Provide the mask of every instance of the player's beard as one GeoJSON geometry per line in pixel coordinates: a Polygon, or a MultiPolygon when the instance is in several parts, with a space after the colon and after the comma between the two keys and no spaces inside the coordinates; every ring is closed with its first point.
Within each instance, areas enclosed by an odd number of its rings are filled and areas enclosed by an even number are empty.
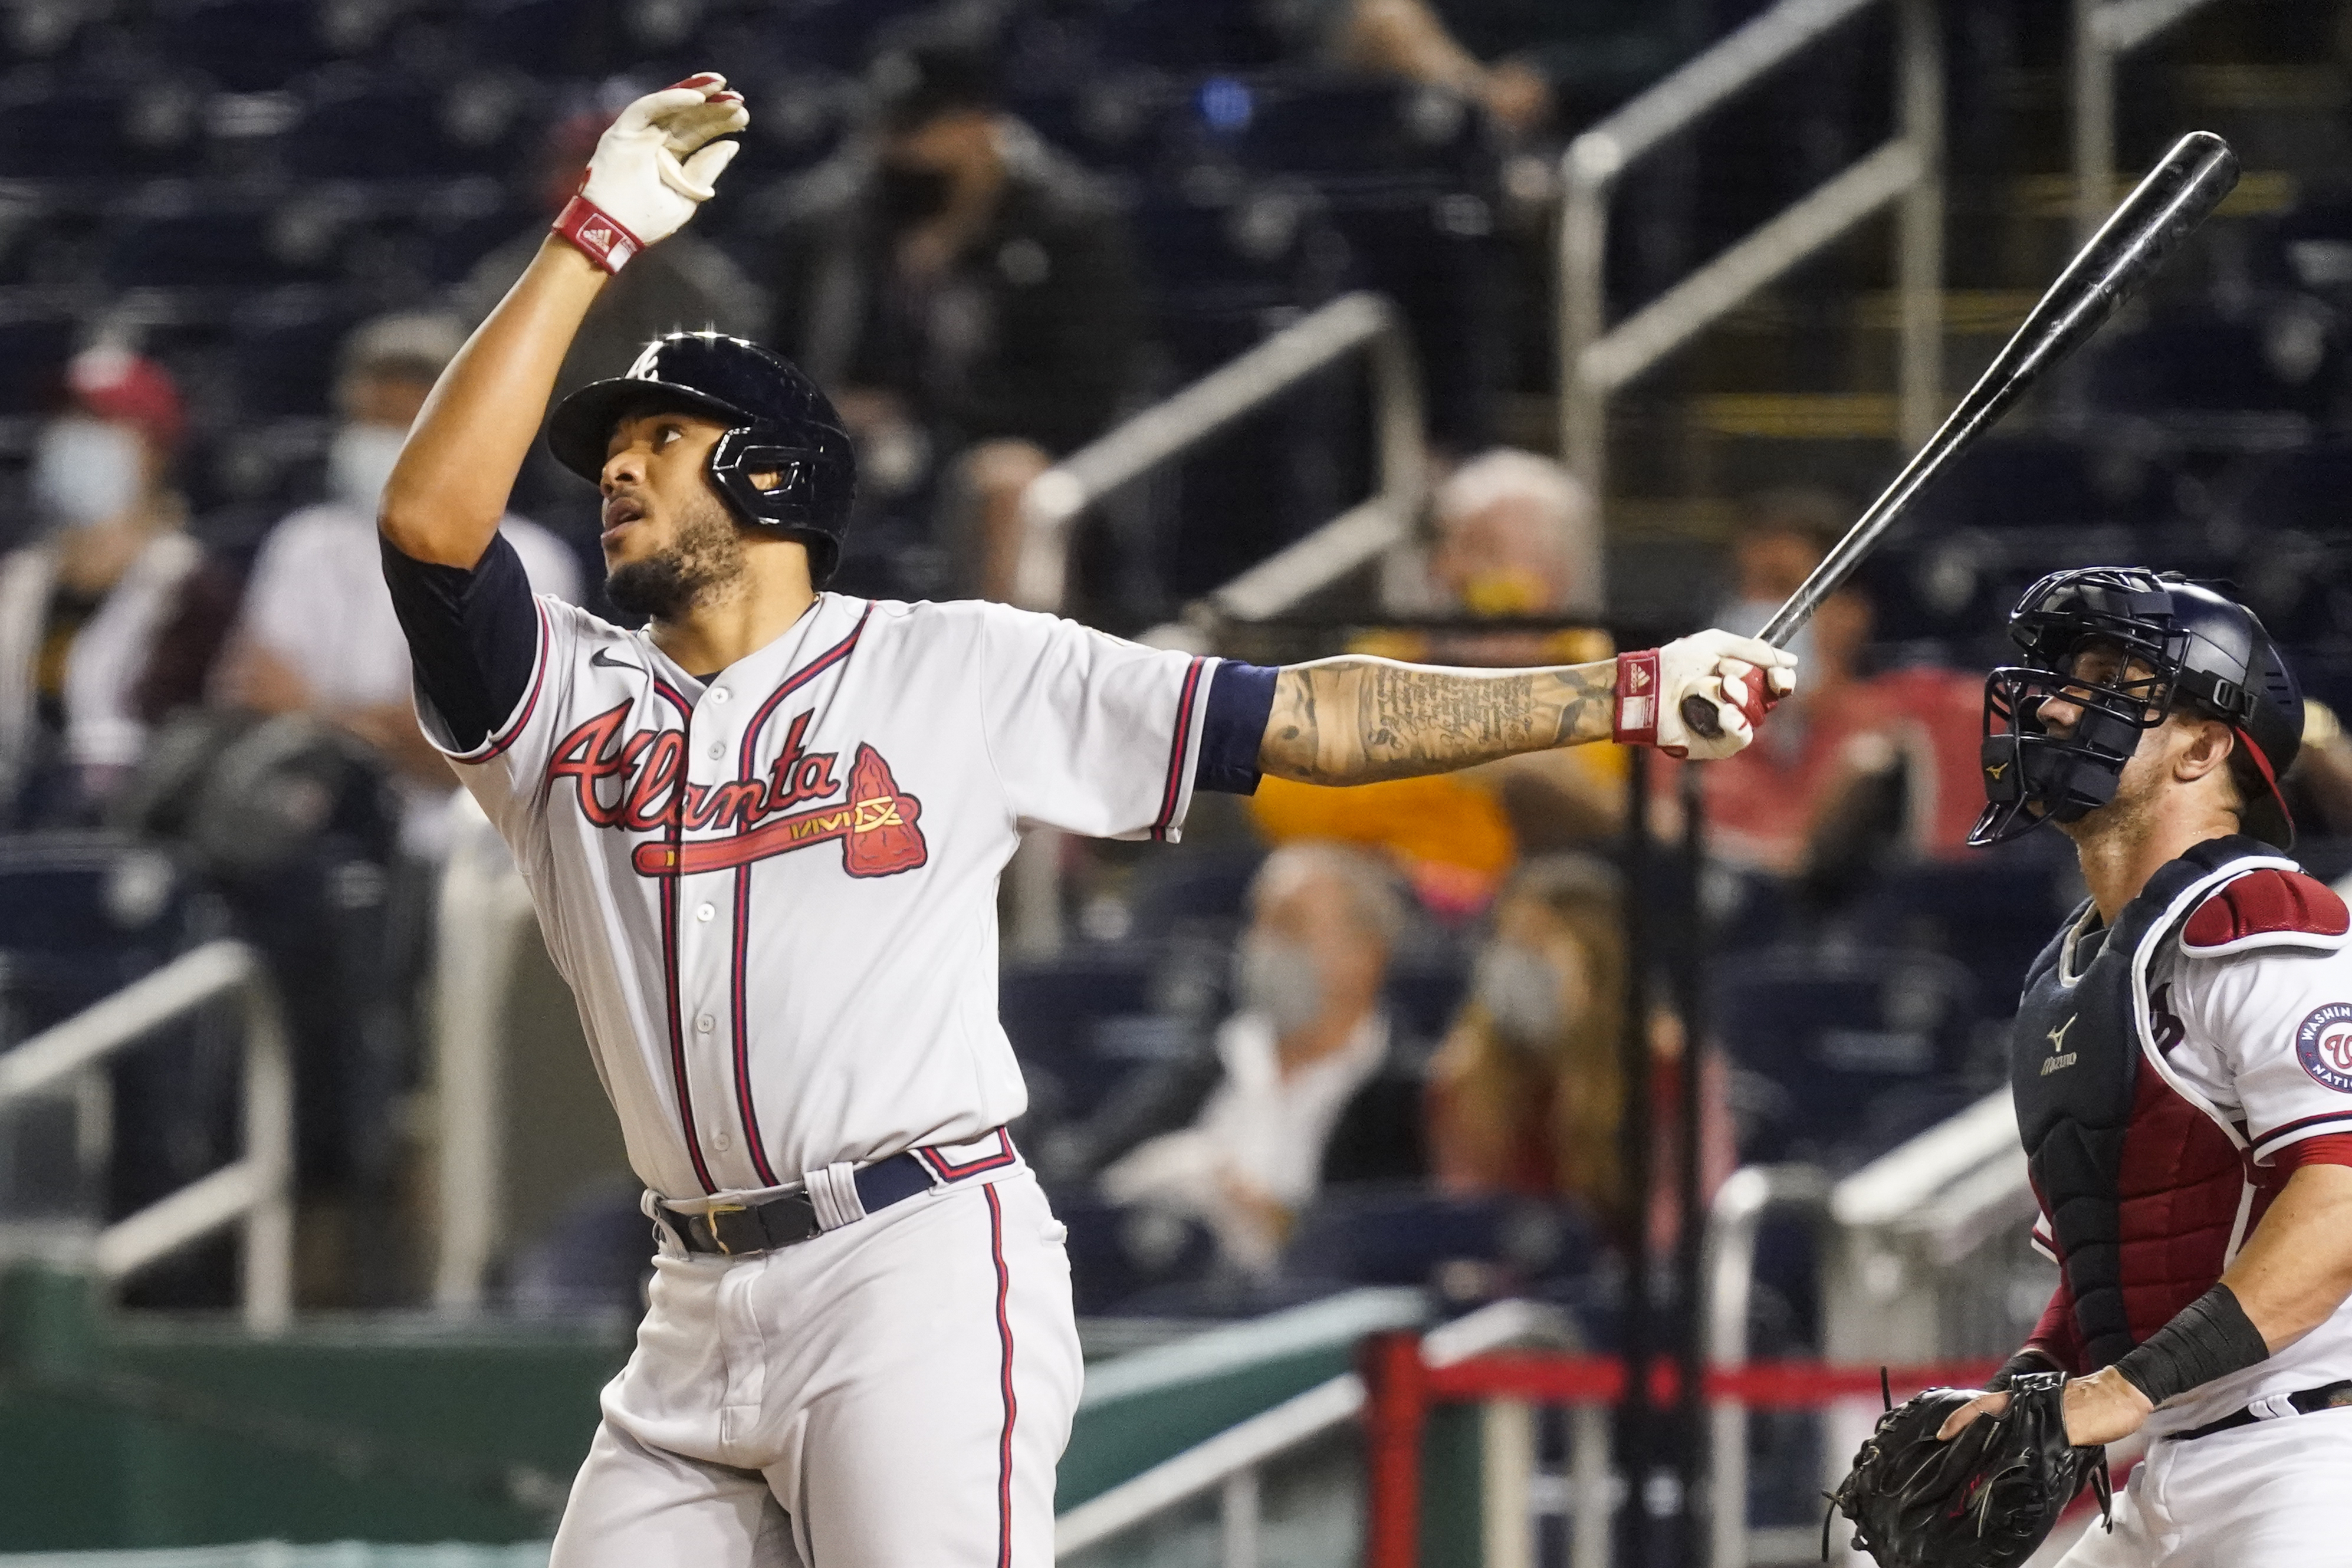
{"type": "Polygon", "coordinates": [[[651,556],[614,568],[605,578],[607,600],[623,613],[658,621],[674,620],[697,608],[719,603],[740,591],[745,580],[746,553],[732,517],[715,497],[697,497],[681,517],[673,542],[651,556]]]}

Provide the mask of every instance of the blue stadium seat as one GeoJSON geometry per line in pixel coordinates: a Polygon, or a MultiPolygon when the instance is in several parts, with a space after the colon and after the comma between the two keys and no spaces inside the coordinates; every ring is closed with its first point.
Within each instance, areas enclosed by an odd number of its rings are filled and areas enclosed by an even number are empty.
{"type": "Polygon", "coordinates": [[[1470,1197],[1435,1194],[1417,1186],[1328,1188],[1298,1218],[1283,1260],[1283,1271],[1297,1279],[1373,1285],[1429,1286],[1446,1264],[1465,1262],[1486,1265],[1507,1277],[1497,1285],[1522,1288],[1530,1281],[1581,1272],[1600,1249],[1592,1221],[1574,1206],[1511,1196],[1470,1197]]]}
{"type": "Polygon", "coordinates": [[[102,237],[99,272],[108,285],[120,288],[250,290],[332,277],[338,257],[309,252],[308,243],[278,228],[277,205],[265,198],[177,183],[146,189],[110,215],[102,237]]]}
{"type": "Polygon", "coordinates": [[[344,179],[439,179],[477,172],[504,173],[518,169],[536,150],[532,109],[538,100],[534,90],[510,78],[476,76],[451,82],[378,74],[352,68],[327,72],[307,86],[302,113],[280,141],[289,167],[299,175],[344,179]]]}
{"type": "Polygon", "coordinates": [[[1213,69],[1250,69],[1284,64],[1291,47],[1278,29],[1267,26],[1267,8],[1253,0],[1104,0],[1097,29],[1102,52],[1111,58],[1152,66],[1160,69],[1187,72],[1213,69]]]}
{"type": "Polygon", "coordinates": [[[1748,1129],[1746,1159],[1813,1159],[1841,1168],[1871,1157],[1968,1097],[1960,1074],[1969,1061],[1978,1017],[1973,979],[1959,963],[1939,956],[1890,951],[1832,954],[1785,950],[1732,958],[1719,967],[1709,1010],[1714,1030],[1736,1067],[1759,1075],[1784,1092],[1779,1112],[1748,1129]]]}
{"type": "Polygon", "coordinates": [[[2230,573],[2273,634],[2290,646],[2342,643],[2352,630],[2352,535],[2345,526],[2346,499],[2352,490],[2352,443],[2338,438],[2265,461],[2249,476],[2230,508],[2237,537],[2245,541],[2244,557],[2230,573]]]}
{"type": "Polygon", "coordinates": [[[198,918],[190,892],[169,858],[107,835],[79,832],[0,836],[0,966],[5,966],[8,1029],[16,1038],[55,1023],[155,968],[192,943],[198,918]]]}
{"type": "Polygon", "coordinates": [[[331,413],[336,357],[341,342],[363,314],[352,301],[330,290],[298,286],[257,297],[238,306],[231,320],[230,351],[236,405],[242,421],[289,416],[324,417],[331,413]]]}
{"type": "Polygon", "coordinates": [[[2081,894],[2071,849],[2062,838],[2046,830],[2017,842],[1969,854],[1966,860],[1922,864],[1889,871],[1863,895],[1849,917],[1850,927],[1876,946],[1896,946],[1956,960],[1971,975],[1984,1014],[1996,1018],[2011,1013],[2028,967],[2081,894]]]}
{"type": "Polygon", "coordinates": [[[127,73],[100,102],[95,114],[88,86],[72,75],[52,67],[36,66],[12,72],[0,85],[0,178],[50,182],[86,182],[110,185],[135,178],[193,172],[203,155],[203,113],[208,89],[205,84],[185,75],[127,73]]]}
{"type": "Polygon", "coordinates": [[[79,329],[75,317],[62,308],[13,304],[0,305],[0,417],[42,413],[55,403],[60,392],[62,371],[74,348],[79,329]]]}
{"type": "Polygon", "coordinates": [[[2315,324],[2259,315],[2243,319],[2202,315],[2160,319],[2105,340],[2095,350],[2087,372],[2088,402],[2099,413],[2146,417],[2165,424],[2175,439],[2217,447],[2274,447],[2326,412],[2340,380],[2343,357],[2339,345],[2315,324]]]}
{"type": "Polygon", "coordinates": [[[1250,113],[1233,136],[1235,154],[1245,166],[1308,178],[1327,189],[1361,184],[1383,191],[1409,182],[1464,189],[1485,183],[1494,158],[1479,112],[1465,99],[1439,89],[1377,82],[1288,88],[1270,84],[1256,89],[1250,113]]]}
{"type": "Polygon", "coordinates": [[[1006,966],[999,983],[999,1015],[1021,1061],[1036,1113],[1049,1122],[1086,1115],[1127,1075],[1180,1046],[1173,1020],[1162,1018],[1153,1005],[1154,952],[1124,946],[1090,949],[1050,961],[1006,966]]]}
{"type": "Polygon", "coordinates": [[[333,7],[314,4],[312,0],[163,0],[158,7],[156,41],[167,57],[209,75],[230,91],[253,92],[281,89],[298,76],[336,57],[341,51],[325,26],[333,7]]]}

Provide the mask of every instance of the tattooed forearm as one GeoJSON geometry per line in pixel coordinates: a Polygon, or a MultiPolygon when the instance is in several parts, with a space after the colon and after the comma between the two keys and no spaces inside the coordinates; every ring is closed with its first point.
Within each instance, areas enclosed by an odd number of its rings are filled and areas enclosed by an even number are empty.
{"type": "Polygon", "coordinates": [[[1612,735],[1614,662],[1532,670],[1490,672],[1420,666],[1366,657],[1341,657],[1281,669],[1259,760],[1263,771],[1307,783],[1347,784],[1443,772],[1516,754],[1602,739],[1612,735]]]}

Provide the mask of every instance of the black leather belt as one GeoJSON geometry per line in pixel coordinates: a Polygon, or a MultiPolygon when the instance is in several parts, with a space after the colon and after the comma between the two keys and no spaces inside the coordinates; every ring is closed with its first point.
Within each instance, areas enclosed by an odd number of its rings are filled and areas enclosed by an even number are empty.
{"type": "MultiPolygon", "coordinates": [[[[803,1189],[753,1205],[720,1205],[705,1213],[686,1213],[657,1204],[659,1221],[688,1252],[740,1256],[809,1240],[823,1232],[811,1196],[803,1189]]],[[[870,1215],[928,1189],[934,1181],[932,1171],[914,1152],[902,1153],[856,1171],[853,1178],[865,1212],[870,1215]]]]}
{"type": "MultiPolygon", "coordinates": [[[[2293,1413],[2308,1414],[2329,1408],[2352,1406],[2352,1380],[2346,1380],[2315,1388],[2293,1393],[2285,1396],[2293,1413]]],[[[2278,1417],[2260,1416],[2250,1406],[2200,1427],[2170,1435],[2173,1440],[2185,1441],[2278,1417]]]]}

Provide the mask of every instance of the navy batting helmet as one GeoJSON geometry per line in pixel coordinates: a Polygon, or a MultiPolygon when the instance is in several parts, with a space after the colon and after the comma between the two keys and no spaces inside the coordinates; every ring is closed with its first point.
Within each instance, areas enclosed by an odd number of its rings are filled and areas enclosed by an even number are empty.
{"type": "Polygon", "coordinates": [[[2231,727],[2245,765],[2239,769],[2245,831],[2284,849],[2292,845],[2294,827],[2277,784],[2299,751],[2305,721],[2301,691],[2275,645],[2253,612],[2212,588],[2175,574],[2128,568],[2084,568],[2052,573],[2028,590],[2011,618],[2010,633],[2027,664],[1997,669],[1988,677],[1982,762],[1989,803],[1969,841],[1983,845],[2019,836],[2044,821],[2073,821],[2110,801],[2140,735],[2177,711],[2219,719],[2231,727]],[[2047,732],[2039,716],[2041,704],[2055,696],[2080,709],[2081,716],[2063,736],[2047,732]],[[2079,656],[2094,645],[2111,650],[2103,660],[2084,663],[2079,656]],[[2133,664],[2147,671],[2145,678],[2127,677],[2133,664]]]}
{"type": "Polygon", "coordinates": [[[709,471],[713,485],[745,522],[803,542],[808,548],[813,580],[821,587],[835,568],[855,492],[855,459],[841,420],[821,389],[788,360],[743,339],[704,331],[670,333],[649,343],[623,376],[584,385],[560,402],[548,425],[549,446],[561,464],[593,482],[599,482],[613,429],[622,419],[656,412],[683,413],[716,421],[729,427],[711,450],[709,471]],[[765,489],[754,479],[775,476],[765,489]]]}

